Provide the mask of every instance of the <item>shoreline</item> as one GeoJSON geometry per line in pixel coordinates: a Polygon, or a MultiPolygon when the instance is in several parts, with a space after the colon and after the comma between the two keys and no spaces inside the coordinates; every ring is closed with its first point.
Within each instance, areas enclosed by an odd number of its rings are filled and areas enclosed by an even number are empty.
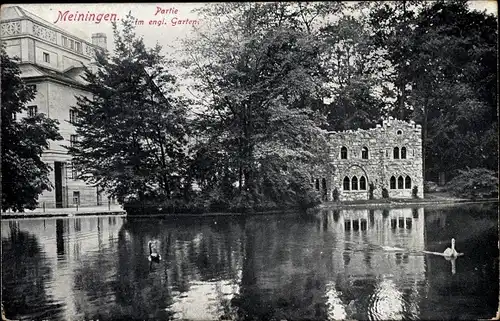
{"type": "MultiPolygon", "coordinates": [[[[288,210],[274,210],[258,212],[249,212],[245,213],[239,212],[225,212],[187,213],[156,214],[142,215],[129,215],[125,210],[101,211],[85,211],[66,213],[1,213],[1,220],[18,219],[49,218],[67,218],[97,216],[114,216],[132,218],[171,218],[194,217],[200,218],[228,216],[241,217],[272,215],[283,215],[296,213],[298,209],[290,209],[288,210]]],[[[369,209],[392,208],[439,206],[448,206],[474,204],[494,203],[498,203],[499,199],[468,200],[470,199],[413,199],[409,200],[393,200],[382,202],[375,202],[379,200],[365,202],[347,203],[338,203],[330,202],[321,204],[316,207],[308,210],[334,210],[358,208],[369,209]]]]}
{"type": "Polygon", "coordinates": [[[100,216],[115,216],[122,217],[120,216],[126,217],[127,213],[123,210],[117,210],[119,211],[96,212],[62,213],[11,213],[13,214],[7,213],[1,213],[1,220],[18,219],[23,219],[44,218],[72,218],[77,217],[100,216]]]}
{"type": "Polygon", "coordinates": [[[358,208],[365,208],[369,209],[378,208],[394,208],[422,206],[447,206],[456,205],[475,204],[492,203],[496,203],[500,200],[496,199],[470,200],[471,199],[443,199],[439,200],[421,199],[417,199],[413,200],[394,200],[386,202],[360,203],[334,203],[332,202],[321,204],[317,207],[320,209],[335,209],[358,208]]]}

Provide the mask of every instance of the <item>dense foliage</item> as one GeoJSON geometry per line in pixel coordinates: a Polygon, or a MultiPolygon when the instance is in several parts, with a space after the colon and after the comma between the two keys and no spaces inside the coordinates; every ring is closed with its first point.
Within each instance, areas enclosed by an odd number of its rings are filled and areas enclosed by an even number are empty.
{"type": "Polygon", "coordinates": [[[160,55],[160,47],[148,50],[134,34],[133,17],[125,19],[122,33],[115,27],[115,53],[113,57],[98,55],[97,72],[87,71],[88,89],[95,94],[92,100],[83,97],[78,100],[80,120],[75,125],[82,140],[71,150],[86,180],[103,186],[131,206],[148,208],[152,205],[174,211],[221,211],[228,210],[249,211],[295,205],[309,207],[317,204],[319,197],[311,187],[310,175],[315,165],[325,166],[329,147],[325,139],[324,131],[374,127],[383,118],[390,115],[405,120],[414,120],[423,127],[425,178],[435,180],[442,172],[449,178],[460,175],[467,166],[496,171],[498,156],[498,137],[496,71],[497,24],[494,16],[471,10],[465,0],[452,1],[419,1],[342,3],[337,2],[289,3],[228,3],[208,4],[197,12],[204,23],[195,30],[194,37],[185,39],[180,64],[185,69],[191,93],[197,96],[190,118],[185,108],[190,104],[184,99],[174,96],[176,80],[166,69],[173,66],[160,55]]]}
{"type": "Polygon", "coordinates": [[[314,204],[315,195],[311,195],[309,172],[312,166],[325,156],[327,147],[323,132],[320,127],[322,119],[318,113],[311,110],[308,103],[322,99],[322,86],[326,79],[321,71],[320,56],[323,49],[317,33],[313,26],[313,18],[338,9],[338,5],[312,4],[306,9],[297,4],[275,3],[242,3],[238,4],[213,4],[200,11],[204,21],[213,21],[216,16],[224,22],[211,25],[194,40],[186,40],[185,45],[190,55],[186,62],[191,76],[195,81],[194,89],[202,94],[204,111],[197,119],[197,132],[200,144],[195,148],[197,156],[193,165],[203,193],[217,201],[224,201],[239,209],[252,209],[261,204],[276,205],[280,204],[307,205],[314,204]]]}
{"type": "Polygon", "coordinates": [[[49,179],[50,167],[42,159],[42,152],[48,148],[49,141],[63,139],[58,132],[58,122],[41,113],[30,116],[28,115],[28,103],[33,100],[35,93],[34,89],[28,86],[20,77],[20,71],[15,58],[10,58],[2,46],[1,51],[1,140],[2,178],[2,210],[24,211],[24,209],[32,209],[36,208],[39,195],[44,191],[49,190],[53,187],[49,179]]]}
{"type": "Polygon", "coordinates": [[[498,34],[496,17],[485,13],[471,10],[466,0],[456,1],[402,1],[393,3],[375,2],[367,4],[370,10],[367,19],[367,25],[373,32],[372,47],[381,54],[377,58],[388,62],[381,72],[385,75],[383,97],[391,102],[389,110],[393,116],[403,119],[412,119],[423,126],[424,164],[426,179],[437,180],[439,174],[443,173],[449,178],[457,175],[459,170],[468,167],[480,167],[496,170],[498,159],[497,69],[497,44],[498,34]]]}
{"type": "Polygon", "coordinates": [[[182,181],[185,156],[184,150],[187,139],[186,116],[186,105],[183,99],[175,96],[175,78],[167,69],[169,65],[167,60],[160,54],[161,46],[148,50],[141,39],[134,34],[133,18],[129,15],[123,22],[123,31],[114,23],[115,52],[113,57],[109,58],[106,52],[97,52],[97,63],[93,68],[89,67],[85,71],[86,89],[94,95],[90,97],[82,96],[78,97],[77,120],[74,125],[80,140],[68,150],[73,156],[73,166],[80,168],[80,177],[86,181],[100,186],[118,198],[120,202],[130,199],[162,198],[169,199],[182,194],[182,181]]]}
{"type": "Polygon", "coordinates": [[[498,176],[494,171],[481,168],[471,168],[473,169],[460,170],[458,175],[455,177],[447,184],[446,189],[455,195],[460,197],[476,199],[479,198],[498,197],[498,176]]]}

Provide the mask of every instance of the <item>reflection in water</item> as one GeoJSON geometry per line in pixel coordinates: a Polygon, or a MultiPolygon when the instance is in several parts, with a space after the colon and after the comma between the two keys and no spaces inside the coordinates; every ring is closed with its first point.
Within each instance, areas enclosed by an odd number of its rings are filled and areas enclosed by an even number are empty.
{"type": "Polygon", "coordinates": [[[63,304],[59,303],[46,291],[47,283],[51,281],[52,277],[52,270],[47,258],[43,253],[37,237],[33,234],[23,230],[19,223],[14,221],[2,222],[2,302],[7,311],[13,311],[30,319],[40,319],[49,316],[60,317],[63,304]],[[9,234],[9,238],[4,236],[9,234]]]}
{"type": "Polygon", "coordinates": [[[378,284],[374,292],[371,296],[372,301],[369,310],[370,314],[370,319],[381,320],[398,320],[402,317],[401,313],[402,307],[402,296],[393,280],[389,279],[383,279],[378,284]]]}
{"type": "Polygon", "coordinates": [[[2,261],[5,304],[9,318],[68,320],[73,319],[126,319],[253,320],[428,319],[475,319],[493,316],[496,310],[498,289],[497,208],[463,206],[443,209],[421,209],[347,210],[324,211],[309,217],[294,215],[204,219],[148,220],[107,217],[9,221],[2,222],[2,261]],[[442,252],[448,245],[451,237],[456,237],[458,249],[466,255],[453,260],[422,254],[423,250],[442,252]],[[150,240],[157,240],[162,260],[153,264],[148,260],[150,240]]]}
{"type": "Polygon", "coordinates": [[[57,219],[56,222],[56,237],[57,251],[57,255],[60,256],[64,256],[65,251],[64,246],[64,223],[62,219],[57,219]]]}

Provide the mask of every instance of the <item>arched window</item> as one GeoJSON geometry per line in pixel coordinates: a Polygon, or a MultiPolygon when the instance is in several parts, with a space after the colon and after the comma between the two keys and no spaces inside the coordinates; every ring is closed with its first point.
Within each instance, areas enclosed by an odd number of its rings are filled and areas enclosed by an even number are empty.
{"type": "Polygon", "coordinates": [[[316,181],[315,186],[317,191],[319,191],[320,187],[319,183],[319,179],[316,179],[316,181]]]}
{"type": "Polygon", "coordinates": [[[359,184],[360,190],[366,190],[366,178],[363,176],[362,176],[359,181],[359,184]]]}
{"type": "Polygon", "coordinates": [[[347,149],[346,147],[342,147],[341,150],[341,159],[347,159],[347,149]]]}
{"type": "Polygon", "coordinates": [[[399,149],[398,147],[394,147],[393,152],[393,158],[395,159],[399,159],[399,149]]]}
{"type": "Polygon", "coordinates": [[[405,181],[405,189],[411,189],[411,178],[408,176],[406,176],[405,181]]]}
{"type": "Polygon", "coordinates": [[[397,132],[397,135],[401,135],[402,133],[401,129],[400,131],[399,129],[397,132]]]}
{"type": "Polygon", "coordinates": [[[327,186],[326,179],[324,178],[322,178],[322,189],[325,194],[327,190],[327,186]]]}
{"type": "Polygon", "coordinates": [[[404,187],[404,180],[402,176],[399,176],[398,179],[398,189],[403,189],[404,187]]]}
{"type": "Polygon", "coordinates": [[[345,177],[343,181],[343,189],[346,190],[350,190],[350,181],[348,177],[345,177]]]}
{"type": "Polygon", "coordinates": [[[406,159],[406,149],[407,148],[403,147],[401,149],[401,159],[406,159]]]}
{"type": "Polygon", "coordinates": [[[353,176],[351,186],[352,184],[352,190],[358,190],[358,180],[356,176],[353,176]]]}
{"type": "Polygon", "coordinates": [[[363,147],[362,150],[362,159],[368,159],[368,149],[367,147],[363,147]]]}
{"type": "Polygon", "coordinates": [[[396,179],[393,175],[390,179],[390,189],[396,189],[396,179]]]}

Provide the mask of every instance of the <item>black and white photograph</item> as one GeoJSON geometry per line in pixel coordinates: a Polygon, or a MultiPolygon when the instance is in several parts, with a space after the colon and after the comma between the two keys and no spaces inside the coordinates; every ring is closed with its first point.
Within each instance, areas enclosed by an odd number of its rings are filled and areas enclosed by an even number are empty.
{"type": "Polygon", "coordinates": [[[61,3],[10,3],[1,5],[1,293],[1,321],[28,320],[89,321],[126,320],[258,321],[403,320],[500,320],[499,209],[498,1],[487,0],[402,0],[396,1],[61,3]]]}

